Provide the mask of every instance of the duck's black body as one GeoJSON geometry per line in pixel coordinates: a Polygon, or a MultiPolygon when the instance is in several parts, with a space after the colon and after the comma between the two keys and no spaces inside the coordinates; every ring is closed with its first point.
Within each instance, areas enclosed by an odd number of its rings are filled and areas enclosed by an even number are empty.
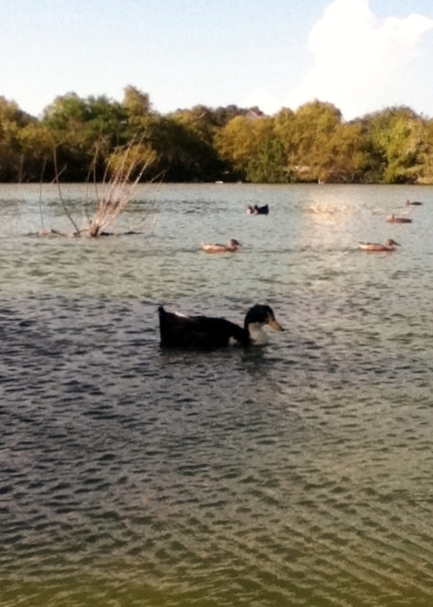
{"type": "Polygon", "coordinates": [[[161,305],[158,309],[160,332],[160,344],[164,347],[199,348],[212,348],[225,347],[236,343],[243,346],[247,346],[254,341],[251,332],[251,326],[258,327],[268,324],[277,330],[284,330],[277,322],[271,307],[263,305],[257,305],[250,309],[245,318],[244,328],[223,318],[200,316],[185,316],[165,311],[161,305]]]}
{"type": "Polygon", "coordinates": [[[266,203],[266,205],[260,206],[261,207],[257,206],[256,205],[255,210],[257,214],[269,214],[269,207],[266,203]]]}

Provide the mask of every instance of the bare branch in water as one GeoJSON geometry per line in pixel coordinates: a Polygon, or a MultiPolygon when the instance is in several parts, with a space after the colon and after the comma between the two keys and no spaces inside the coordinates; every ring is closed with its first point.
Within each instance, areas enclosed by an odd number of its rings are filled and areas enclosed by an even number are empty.
{"type": "MultiPolygon", "coordinates": [[[[52,233],[61,233],[57,231],[49,229],[50,228],[45,228],[43,213],[42,208],[42,191],[43,177],[47,161],[45,157],[41,175],[40,185],[39,202],[39,210],[41,222],[41,234],[52,233]]],[[[56,171],[56,175],[50,183],[50,185],[56,182],[59,178],[66,168],[66,165],[58,174],[56,171]]]]}
{"type": "MultiPolygon", "coordinates": [[[[70,213],[63,197],[59,178],[65,167],[59,173],[57,162],[56,145],[53,150],[54,160],[55,176],[54,180],[58,186],[60,199],[64,212],[74,228],[73,233],[67,233],[45,227],[42,214],[41,201],[40,202],[40,209],[42,228],[39,234],[44,236],[57,235],[68,237],[79,237],[85,234],[93,238],[113,234],[112,229],[118,217],[126,208],[132,199],[136,188],[146,170],[156,159],[156,154],[152,149],[140,142],[134,141],[123,147],[118,148],[114,151],[106,165],[100,195],[98,191],[96,180],[96,172],[99,150],[97,145],[89,171],[87,184],[93,174],[96,196],[96,200],[93,215],[89,215],[88,209],[86,205],[87,197],[86,189],[86,199],[83,203],[83,210],[87,217],[87,224],[81,230],[70,213]]],[[[130,229],[126,233],[139,233],[135,230],[130,229]]],[[[148,210],[142,221],[150,214],[151,210],[148,210]]]]}
{"type": "MultiPolygon", "coordinates": [[[[57,160],[57,156],[56,147],[54,147],[53,154],[54,160],[55,176],[55,180],[57,183],[59,192],[59,196],[62,203],[63,208],[68,218],[74,227],[75,231],[79,236],[80,230],[69,211],[68,210],[65,202],[62,195],[59,178],[60,175],[58,171],[57,160]]],[[[66,168],[65,166],[62,170],[62,173],[66,168]]]]}
{"type": "Polygon", "coordinates": [[[44,161],[41,174],[40,186],[39,201],[39,210],[41,222],[41,227],[42,231],[45,231],[45,227],[44,222],[42,208],[42,189],[43,177],[45,172],[46,164],[46,158],[44,158],[44,161]]]}
{"type": "Polygon", "coordinates": [[[104,196],[98,200],[96,209],[93,217],[88,226],[88,234],[92,237],[97,237],[107,232],[108,229],[111,229],[119,215],[123,212],[131,200],[136,187],[145,171],[148,167],[150,163],[149,159],[143,160],[143,153],[149,152],[139,144],[132,143],[122,149],[116,150],[111,159],[111,162],[114,169],[108,183],[108,189],[104,196]],[[133,180],[131,176],[136,175],[133,180]]]}

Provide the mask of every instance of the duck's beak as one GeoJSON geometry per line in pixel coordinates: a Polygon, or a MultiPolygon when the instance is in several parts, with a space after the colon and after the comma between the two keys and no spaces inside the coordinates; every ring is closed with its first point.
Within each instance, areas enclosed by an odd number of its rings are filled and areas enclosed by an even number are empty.
{"type": "Polygon", "coordinates": [[[269,318],[269,319],[268,323],[270,327],[277,331],[284,331],[283,327],[277,322],[275,318],[269,318]]]}

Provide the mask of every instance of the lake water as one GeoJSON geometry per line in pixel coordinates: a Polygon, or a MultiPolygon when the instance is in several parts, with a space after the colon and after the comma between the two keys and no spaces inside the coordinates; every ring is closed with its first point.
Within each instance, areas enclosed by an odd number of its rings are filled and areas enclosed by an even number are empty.
{"type": "MultiPolygon", "coordinates": [[[[1,228],[0,233],[0,607],[138,606],[151,607],[373,607],[430,607],[433,603],[433,315],[433,188],[377,186],[266,186],[214,185],[140,185],[118,228],[140,228],[143,233],[90,240],[34,236],[41,226],[70,230],[57,187],[0,185],[1,228]],[[170,310],[223,316],[241,324],[248,308],[257,302],[271,305],[285,333],[270,332],[266,347],[208,352],[160,351],[156,309],[160,303],[170,310]],[[244,246],[237,254],[209,255],[200,251],[200,242],[225,241],[235,236],[244,246]],[[402,245],[392,253],[366,253],[357,247],[358,240],[383,241],[390,236],[402,245]],[[246,216],[246,204],[270,204],[269,216],[246,216]],[[412,217],[411,225],[387,224],[385,218],[391,212],[412,217]],[[423,206],[406,207],[406,199],[423,201],[423,206]]],[[[90,195],[84,186],[62,186],[62,201],[80,224],[85,216],[83,201],[90,195]]]]}

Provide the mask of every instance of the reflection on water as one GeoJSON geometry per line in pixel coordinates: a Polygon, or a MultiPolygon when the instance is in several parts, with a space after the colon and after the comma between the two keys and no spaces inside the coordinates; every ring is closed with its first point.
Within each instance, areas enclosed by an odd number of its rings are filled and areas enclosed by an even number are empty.
{"type": "MultiPolygon", "coordinates": [[[[225,186],[164,186],[155,191],[143,185],[123,222],[138,222],[142,208],[150,209],[146,234],[93,241],[29,237],[40,227],[39,189],[31,186],[0,187],[3,224],[0,254],[0,421],[0,535],[0,606],[46,605],[250,606],[311,605],[431,607],[433,596],[433,556],[431,522],[433,512],[431,434],[433,418],[432,369],[432,189],[316,186],[267,187],[225,186]],[[199,353],[159,350],[156,309],[159,303],[185,312],[219,314],[241,324],[246,310],[255,302],[271,304],[286,333],[269,332],[270,343],[264,348],[199,353]],[[358,240],[382,240],[394,236],[403,246],[393,254],[370,255],[356,249],[358,240]],[[200,251],[200,241],[225,241],[234,236],[245,246],[235,255],[209,256],[200,251]],[[413,224],[389,226],[384,219],[408,199],[422,198],[425,205],[409,210],[413,224]],[[270,204],[268,217],[245,216],[246,204],[270,204]]],[[[56,192],[48,188],[43,201],[44,223],[60,228],[64,218],[56,192]]],[[[72,185],[63,192],[69,203],[80,208],[83,189],[72,185]]]]}

